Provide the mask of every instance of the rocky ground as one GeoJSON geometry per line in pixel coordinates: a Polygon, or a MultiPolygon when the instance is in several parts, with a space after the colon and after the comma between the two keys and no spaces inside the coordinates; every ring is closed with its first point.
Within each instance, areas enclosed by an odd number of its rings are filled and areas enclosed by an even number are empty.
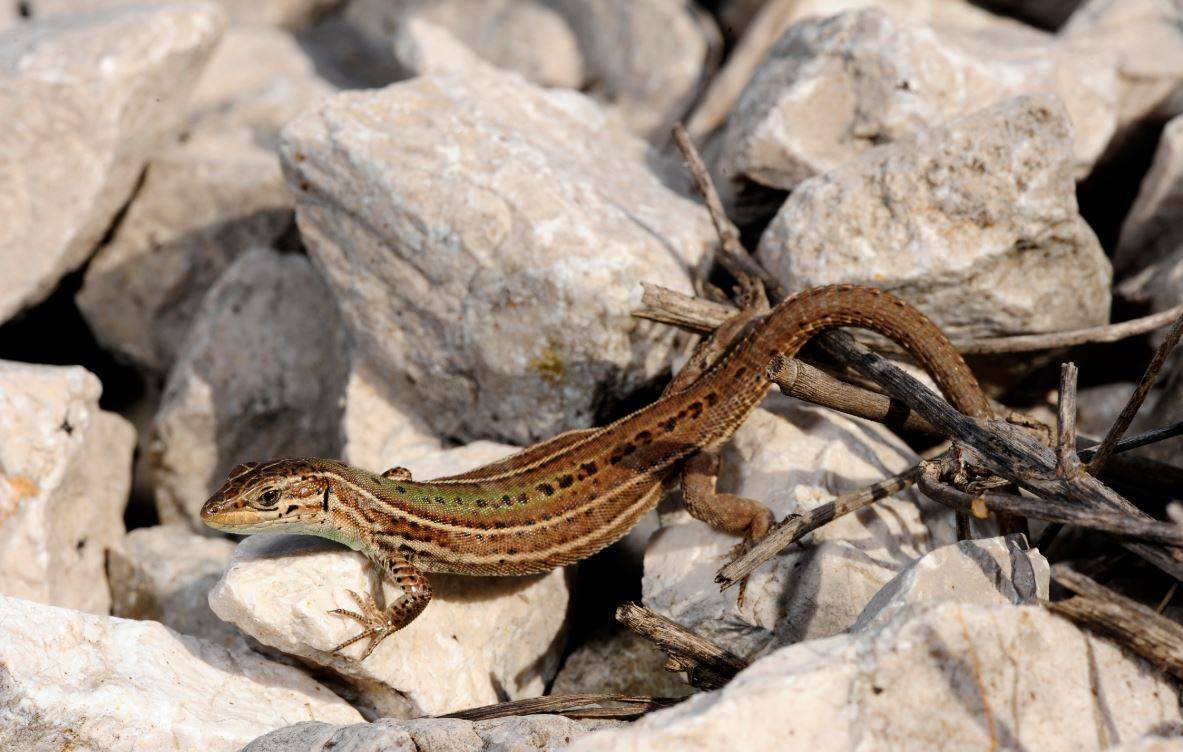
{"type": "MultiPolygon", "coordinates": [[[[962,343],[1097,328],[1183,305],[1183,6],[1174,0],[703,0],[231,0],[159,3],[124,0],[0,0],[0,750],[405,750],[1062,749],[1183,750],[1183,626],[1173,580],[1140,548],[1082,528],[1003,535],[989,522],[959,543],[951,510],[912,487],[821,527],[753,572],[742,603],[713,580],[738,540],[691,518],[672,495],[624,541],[577,567],[528,578],[434,577],[431,607],[362,663],[327,652],[355,627],[324,612],[373,587],[362,556],[317,538],[221,538],[199,523],[199,507],[235,463],[280,456],[334,456],[376,472],[399,464],[423,479],[469,469],[559,432],[603,423],[654,397],[694,344],[687,332],[635,316],[646,282],[691,296],[729,285],[715,261],[719,235],[670,134],[683,121],[746,245],[789,292],[835,282],[874,284],[913,302],[962,343]],[[717,644],[746,667],[719,689],[692,686],[649,641],[614,623],[614,607],[631,599],[717,644]],[[1126,595],[1153,625],[1160,653],[1064,616],[1068,564],[1126,595]],[[513,700],[582,692],[672,699],[638,720],[538,714],[436,717],[513,700]]],[[[804,514],[939,453],[938,439],[776,394],[726,447],[722,489],[768,503],[778,519],[804,514]]],[[[1109,342],[1104,327],[1071,348],[1031,347],[971,359],[992,398],[1053,425],[1061,360],[1080,365],[1078,434],[1102,438],[1165,338],[1166,326],[1109,342]]],[[[1118,489],[1159,520],[1180,519],[1172,500],[1183,498],[1183,443],[1175,438],[1138,449],[1118,489]]],[[[1129,433],[1183,419],[1183,347],[1168,359],[1129,433]]]]}

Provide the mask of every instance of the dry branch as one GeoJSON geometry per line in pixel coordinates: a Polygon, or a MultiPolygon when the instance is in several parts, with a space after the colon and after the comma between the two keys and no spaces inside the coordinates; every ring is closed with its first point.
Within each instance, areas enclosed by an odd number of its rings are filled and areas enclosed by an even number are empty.
{"type": "Polygon", "coordinates": [[[676,704],[685,698],[634,696],[610,693],[591,693],[587,694],[555,695],[511,701],[462,710],[437,717],[475,721],[530,714],[558,714],[573,718],[603,718],[632,719],[651,711],[676,704]]]}
{"type": "Polygon", "coordinates": [[[723,686],[737,673],[748,666],[748,662],[705,638],[652,611],[630,602],[617,608],[616,617],[620,623],[654,643],[671,658],[666,669],[678,671],[686,671],[691,685],[704,689],[713,689],[723,686]]]}

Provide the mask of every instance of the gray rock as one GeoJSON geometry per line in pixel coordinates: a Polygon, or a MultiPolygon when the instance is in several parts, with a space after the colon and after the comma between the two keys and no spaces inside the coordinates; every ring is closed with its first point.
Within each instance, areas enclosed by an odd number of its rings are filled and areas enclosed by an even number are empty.
{"type": "Polygon", "coordinates": [[[184,137],[164,147],[149,163],[145,179],[109,242],[101,248],[89,266],[76,302],[101,342],[146,370],[164,374],[172,364],[209,287],[233,260],[251,247],[270,245],[293,225],[294,202],[284,182],[275,148],[279,129],[305,107],[333,90],[313,73],[312,63],[287,32],[264,27],[233,27],[211,59],[193,94],[184,137]]]}
{"type": "Polygon", "coordinates": [[[615,627],[598,632],[569,655],[554,680],[550,694],[613,693],[636,696],[678,697],[687,696],[693,692],[683,673],[664,670],[667,656],[650,641],[623,627],[615,627]]]}
{"type": "Polygon", "coordinates": [[[199,535],[182,525],[165,525],[132,530],[108,553],[107,570],[112,596],[111,614],[122,618],[157,621],[177,632],[198,637],[223,645],[244,644],[238,630],[217,617],[209,607],[208,594],[221,576],[236,546],[232,541],[199,535]]]}
{"type": "Polygon", "coordinates": [[[348,726],[334,726],[322,723],[305,723],[278,730],[257,739],[245,747],[241,752],[329,752],[334,749],[356,752],[556,752],[589,731],[616,724],[603,721],[577,721],[554,715],[532,715],[472,722],[457,719],[427,718],[405,721],[383,719],[373,723],[348,726]]]}
{"type": "Polygon", "coordinates": [[[746,181],[789,191],[814,174],[826,172],[876,146],[905,137],[952,118],[1024,94],[1055,93],[1064,101],[1071,121],[1072,175],[1083,178],[1106,145],[1115,130],[1118,91],[1115,70],[1103,57],[1086,56],[1074,47],[1058,45],[1053,37],[1010,26],[988,29],[933,29],[899,20],[879,9],[863,9],[824,19],[806,19],[784,33],[742,93],[725,130],[717,169],[732,185],[746,181]]]}
{"type": "MultiPolygon", "coordinates": [[[[343,4],[346,0],[214,0],[236,24],[264,24],[298,28],[304,26],[335,6],[343,4]]],[[[160,2],[157,0],[23,0],[34,19],[106,10],[131,5],[145,6],[160,2]]]]}
{"type": "Polygon", "coordinates": [[[1177,729],[1181,721],[1178,692],[1165,674],[1038,606],[986,605],[945,602],[909,608],[881,627],[785,647],[755,662],[721,690],[697,695],[675,707],[650,714],[630,726],[592,733],[572,743],[571,752],[639,752],[689,748],[700,751],[804,749],[825,752],[863,748],[920,749],[1034,749],[1091,751],[1165,729],[1177,729]]]}
{"type": "Polygon", "coordinates": [[[951,333],[969,337],[1064,330],[1108,322],[1111,268],[1092,230],[1078,213],[1072,172],[1071,125],[1054,97],[1024,97],[1002,103],[873,150],[797,187],[759,241],[758,256],[776,276],[795,290],[837,282],[875,284],[915,304],[951,333]]]}
{"type": "Polygon", "coordinates": [[[123,514],[128,498],[135,431],[126,420],[98,408],[101,385],[96,377],[80,367],[56,367],[0,361],[0,466],[0,594],[104,614],[111,604],[104,568],[105,553],[124,536],[123,514]]]}
{"type": "Polygon", "coordinates": [[[170,376],[154,423],[148,461],[156,480],[156,505],[163,523],[185,522],[199,532],[210,532],[199,522],[199,508],[236,463],[280,456],[338,456],[340,447],[340,404],[349,368],[348,343],[329,291],[306,258],[256,248],[239,257],[209,290],[170,376]]]}
{"type": "Polygon", "coordinates": [[[0,322],[45,298],[64,275],[86,261],[131,193],[148,157],[180,128],[184,102],[224,27],[224,14],[210,4],[175,3],[21,24],[0,37],[0,156],[0,232],[0,322]]]}
{"type": "Polygon", "coordinates": [[[574,93],[541,90],[514,76],[475,71],[467,74],[422,76],[377,92],[341,93],[296,120],[284,132],[283,158],[289,184],[297,194],[297,213],[302,236],[336,294],[361,353],[382,379],[407,386],[404,396],[440,435],[491,436],[522,443],[591,424],[598,399],[628,390],[666,368],[678,337],[667,329],[642,323],[628,315],[639,302],[641,279],[689,292],[690,272],[716,237],[705,210],[665,185],[651,169],[658,162],[642,142],[614,125],[591,100],[574,93]]]}

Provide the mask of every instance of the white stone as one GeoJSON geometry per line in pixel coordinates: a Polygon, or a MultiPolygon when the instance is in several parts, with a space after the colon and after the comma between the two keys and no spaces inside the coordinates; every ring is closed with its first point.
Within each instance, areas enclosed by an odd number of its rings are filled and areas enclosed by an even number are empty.
{"type": "Polygon", "coordinates": [[[297,194],[297,215],[304,242],[335,291],[361,355],[374,366],[377,377],[408,386],[405,398],[439,435],[495,437],[524,443],[592,424],[598,397],[625,392],[665,369],[679,337],[667,327],[650,326],[629,316],[639,302],[643,280],[690,292],[690,271],[716,239],[707,214],[696,202],[670,189],[652,170],[658,158],[639,140],[616,127],[592,101],[576,93],[541,90],[512,75],[475,72],[464,75],[425,75],[380,91],[340,93],[293,122],[284,132],[283,158],[289,184],[297,194]]]}
{"type": "MultiPolygon", "coordinates": [[[[214,0],[236,24],[267,24],[296,28],[304,26],[334,6],[342,4],[345,0],[214,0]]],[[[107,10],[127,6],[145,6],[160,2],[157,0],[24,0],[32,17],[36,19],[107,10]]]]}
{"type": "Polygon", "coordinates": [[[1053,37],[1011,27],[966,30],[946,28],[939,31],[895,18],[879,9],[863,9],[827,19],[805,19],[782,35],[741,95],[724,132],[718,171],[732,182],[748,181],[789,191],[814,174],[826,172],[880,144],[900,139],[952,118],[1024,94],[1057,93],[1065,103],[1072,125],[1072,174],[1080,179],[1087,173],[1115,131],[1118,90],[1114,68],[1103,57],[1085,55],[1070,46],[1058,46],[1053,37]]]}
{"type": "Polygon", "coordinates": [[[1109,752],[1183,752],[1183,738],[1169,738],[1156,735],[1143,737],[1123,744],[1117,745],[1109,748],[1109,752]]]}
{"type": "Polygon", "coordinates": [[[105,345],[145,369],[164,374],[172,364],[207,291],[229,264],[249,248],[270,245],[292,226],[294,203],[284,181],[275,150],[278,130],[305,107],[327,95],[333,89],[314,75],[312,64],[289,33],[269,27],[232,27],[211,59],[193,94],[185,137],[167,145],[149,163],[145,179],[109,242],[98,251],[88,269],[77,301],[92,330],[105,345]]]}
{"type": "Polygon", "coordinates": [[[225,15],[214,5],[196,3],[173,3],[21,24],[0,37],[0,196],[0,322],[47,297],[62,276],[86,261],[133,190],[147,158],[179,128],[188,94],[222,31],[225,15]]]}
{"type": "MultiPolygon", "coordinates": [[[[483,60],[496,67],[515,72],[540,85],[580,89],[585,80],[584,63],[575,34],[564,18],[550,3],[539,0],[456,0],[351,0],[345,14],[346,20],[376,48],[388,47],[403,25],[420,20],[444,29],[483,60]]],[[[396,62],[406,65],[414,61],[399,58],[396,47],[396,62]]],[[[407,66],[408,72],[417,73],[413,66],[407,66]]]]}
{"type": "Polygon", "coordinates": [[[0,456],[0,594],[106,614],[111,602],[103,566],[107,550],[124,535],[123,515],[130,489],[135,430],[124,419],[98,409],[101,386],[97,378],[80,367],[56,367],[0,361],[0,456]]]}
{"type": "Polygon", "coordinates": [[[558,752],[573,740],[595,729],[617,724],[611,721],[573,720],[557,715],[515,716],[474,722],[457,719],[423,718],[406,721],[382,719],[372,723],[342,727],[319,723],[306,723],[272,732],[247,745],[241,752],[330,752],[334,750],[348,750],[352,752],[496,752],[558,752]]]}
{"type": "Polygon", "coordinates": [[[263,733],[301,721],[315,720],[333,723],[356,723],[362,719],[349,705],[298,670],[266,660],[245,650],[232,652],[213,643],[178,634],[157,623],[93,615],[0,596],[0,750],[72,750],[78,752],[156,752],[201,750],[231,752],[263,733]]]}
{"type": "Polygon", "coordinates": [[[470,49],[443,27],[414,17],[398,24],[393,33],[392,49],[395,60],[400,67],[412,75],[422,75],[434,73],[462,72],[488,65],[470,49]]]}
{"type": "Polygon", "coordinates": [[[1033,749],[1078,752],[1097,750],[1162,729],[1178,729],[1181,720],[1177,690],[1163,673],[1037,606],[976,605],[947,602],[910,609],[880,628],[789,646],[757,661],[719,691],[697,695],[675,707],[650,714],[628,727],[595,732],[572,743],[570,752],[639,752],[646,750],[692,749],[696,752],[797,749],[825,752],[858,749],[1033,749]]]}
{"type": "Polygon", "coordinates": [[[1021,97],[954,120],[878,148],[797,187],[762,236],[757,254],[767,267],[794,290],[841,281],[879,286],[917,305],[949,333],[968,337],[1065,330],[1107,323],[1110,304],[1111,267],[1092,230],[1078,213],[1071,165],[1070,124],[1054,97],[1021,97]]]}
{"type": "MultiPolygon", "coordinates": [[[[864,510],[835,520],[752,573],[742,608],[737,605],[736,588],[721,593],[713,578],[740,539],[714,530],[682,510],[663,516],[663,528],[651,539],[645,558],[643,596],[645,605],[743,656],[798,640],[827,636],[849,629],[871,598],[901,570],[932,548],[954,540],[950,514],[910,491],[879,501],[864,510]]],[[[773,395],[762,409],[752,415],[724,451],[720,489],[765,503],[778,519],[817,507],[835,497],[903,471],[917,460],[885,427],[773,395]]]]}
{"type": "Polygon", "coordinates": [[[199,520],[200,507],[236,463],[288,456],[339,456],[340,403],[349,369],[347,342],[328,289],[305,257],[255,248],[239,257],[209,290],[168,380],[153,425],[148,460],[155,481],[157,510],[163,523],[185,522],[198,532],[210,532],[199,520]]]}
{"type": "Polygon", "coordinates": [[[1050,565],[1038,551],[1027,549],[1023,536],[1012,536],[962,541],[936,549],[911,564],[880,590],[862,612],[852,629],[859,630],[881,625],[912,605],[937,601],[953,601],[983,605],[1007,604],[1030,605],[1049,598],[1050,565]]]}
{"type": "MultiPolygon", "coordinates": [[[[398,389],[375,374],[373,368],[362,362],[354,362],[346,387],[344,413],[342,419],[342,432],[344,440],[342,459],[350,465],[380,473],[391,467],[402,466],[407,459],[430,456],[441,451],[442,443],[423,423],[409,407],[399,403],[398,389]]],[[[459,473],[470,468],[457,468],[459,473]]]]}
{"type": "Polygon", "coordinates": [[[218,618],[208,606],[208,593],[219,580],[235,549],[235,544],[230,540],[199,535],[183,525],[163,525],[132,530],[109,551],[107,567],[112,596],[112,614],[122,618],[157,621],[177,632],[198,637],[223,645],[244,644],[238,630],[218,618]]]}

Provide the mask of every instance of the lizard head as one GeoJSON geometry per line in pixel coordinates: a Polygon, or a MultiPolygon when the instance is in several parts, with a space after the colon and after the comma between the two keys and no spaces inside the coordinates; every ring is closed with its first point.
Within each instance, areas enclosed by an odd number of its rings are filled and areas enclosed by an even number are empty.
{"type": "Polygon", "coordinates": [[[335,496],[332,482],[325,472],[325,461],[290,459],[258,463],[254,462],[241,464],[232,469],[223,485],[206,501],[201,510],[202,521],[211,528],[234,533],[285,533],[308,532],[327,518],[328,509],[335,496]]]}

